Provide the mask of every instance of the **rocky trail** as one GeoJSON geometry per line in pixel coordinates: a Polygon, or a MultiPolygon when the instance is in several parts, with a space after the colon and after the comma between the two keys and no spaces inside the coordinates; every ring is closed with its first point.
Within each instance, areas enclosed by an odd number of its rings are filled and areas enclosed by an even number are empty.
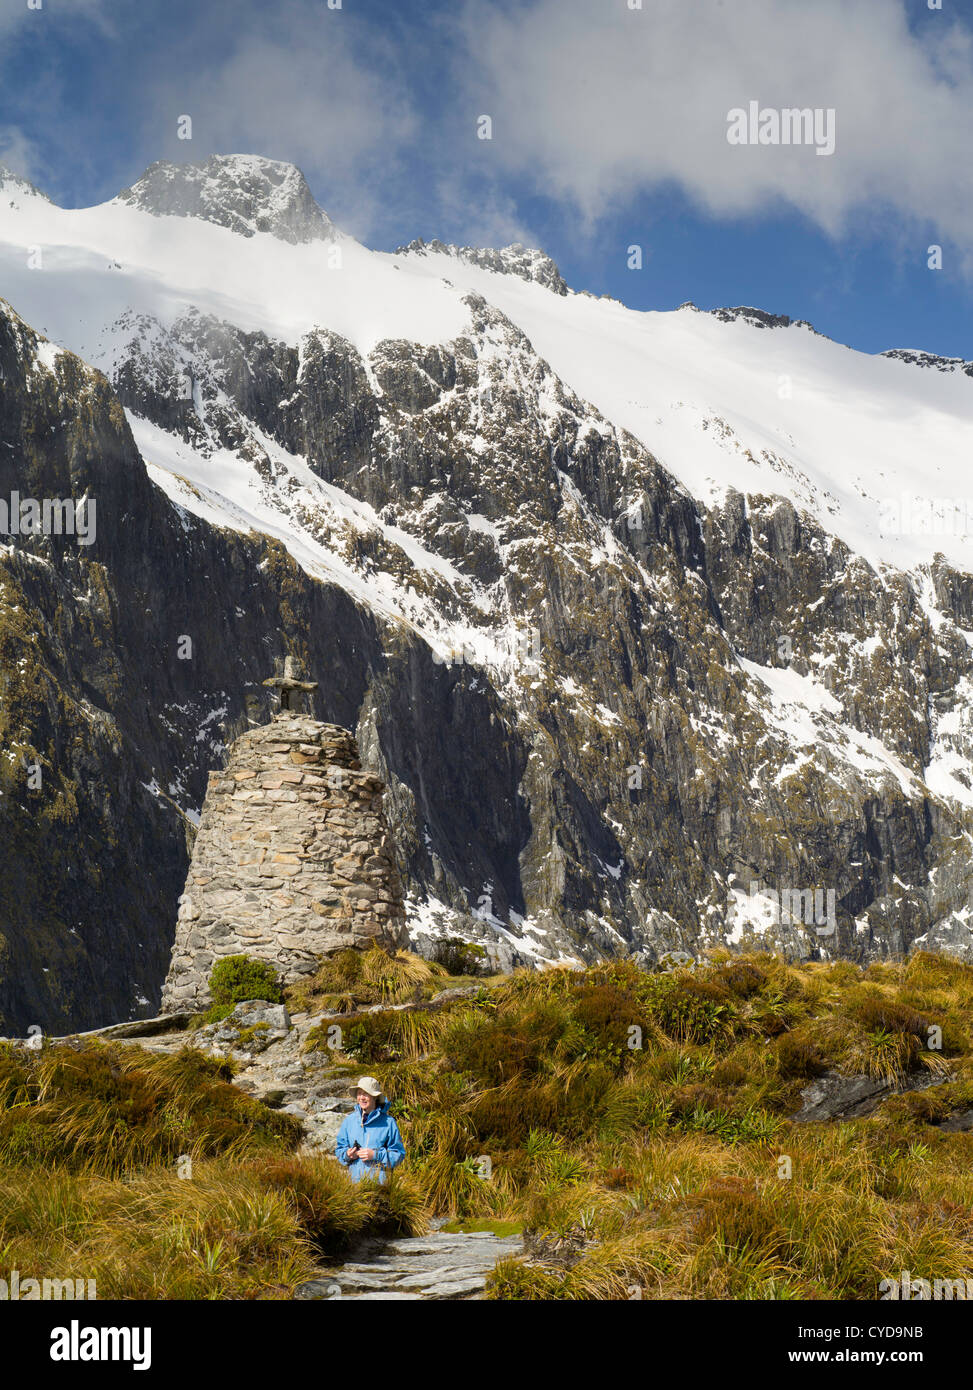
{"type": "Polygon", "coordinates": [[[290,1012],[286,1006],[257,1000],[240,1003],[225,1020],[188,1031],[193,1012],[167,1013],[156,1018],[114,1025],[70,1037],[132,1043],[157,1053],[173,1053],[188,1045],[214,1057],[226,1058],[235,1064],[234,1086],[298,1119],[305,1133],[299,1152],[308,1155],[332,1153],[343,1118],[354,1107],[349,1076],[334,1067],[329,1051],[304,1051],[309,1033],[320,1025],[347,1028],[363,1015],[375,1011],[435,1011],[460,998],[477,993],[476,987],[444,989],[430,1000],[419,1003],[364,1006],[354,1012],[341,1014],[290,1012]]]}
{"type": "Polygon", "coordinates": [[[500,1237],[488,1232],[448,1233],[441,1229],[443,1221],[438,1219],[427,1236],[396,1239],[385,1243],[373,1242],[359,1248],[350,1259],[321,1278],[299,1285],[295,1292],[296,1299],[440,1300],[472,1300],[482,1296],[487,1276],[500,1258],[522,1252],[521,1236],[500,1237]]]}
{"type": "Polygon", "coordinates": [[[330,1016],[290,1013],[285,1006],[258,1000],[238,1005],[225,1020],[190,1031],[184,1027],[191,1015],[179,1014],[117,1026],[82,1035],[135,1044],[155,1053],[173,1053],[189,1045],[212,1057],[225,1058],[237,1066],[232,1083],[241,1090],[298,1119],[305,1133],[299,1152],[308,1155],[331,1153],[344,1116],[351,1111],[354,1102],[347,1075],[336,1072],[328,1052],[303,1052],[309,1032],[330,1016]]]}

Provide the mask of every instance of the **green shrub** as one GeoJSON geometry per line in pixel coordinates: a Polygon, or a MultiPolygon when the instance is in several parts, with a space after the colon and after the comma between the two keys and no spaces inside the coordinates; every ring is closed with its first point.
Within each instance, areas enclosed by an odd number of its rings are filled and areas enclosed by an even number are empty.
{"type": "Polygon", "coordinates": [[[675,1117],[670,1123],[680,1130],[714,1135],[726,1144],[755,1143],[769,1143],[782,1127],[783,1121],[756,1108],[750,1107],[741,1112],[728,1111],[722,1108],[706,1109],[700,1106],[692,1111],[675,1117]]]}
{"type": "Polygon", "coordinates": [[[487,954],[484,947],[455,937],[450,937],[437,942],[431,957],[432,961],[443,967],[450,976],[476,976],[485,970],[487,963],[487,954]]]}
{"type": "Polygon", "coordinates": [[[779,1259],[790,1253],[790,1240],[773,1207],[773,1203],[739,1178],[728,1176],[713,1181],[689,1204],[699,1211],[697,1234],[703,1240],[718,1236],[726,1250],[740,1254],[748,1251],[757,1252],[771,1259],[779,1259]]]}
{"type": "Polygon", "coordinates": [[[725,963],[713,976],[722,982],[735,994],[742,998],[748,998],[757,993],[768,983],[767,973],[751,961],[742,960],[725,963]]]}
{"type": "Polygon", "coordinates": [[[714,1068],[713,1079],[715,1084],[724,1088],[735,1088],[745,1084],[749,1079],[749,1074],[746,1068],[735,1058],[727,1057],[714,1068]]]}
{"type": "Polygon", "coordinates": [[[254,1172],[261,1186],[285,1194],[296,1210],[301,1226],[319,1249],[330,1253],[345,1249],[360,1232],[367,1220],[369,1205],[367,1193],[360,1184],[352,1184],[339,1166],[327,1159],[306,1159],[283,1155],[254,1165],[254,1172]]]}
{"type": "MultiPolygon", "coordinates": [[[[442,1015],[421,1010],[380,1010],[366,1015],[344,1030],[343,1051],[365,1064],[383,1064],[404,1059],[419,1060],[426,1056],[436,1043],[445,1025],[442,1015]]],[[[327,1028],[315,1030],[315,1036],[309,1035],[308,1043],[319,1045],[327,1037],[327,1028]]]]}
{"type": "Polygon", "coordinates": [[[572,1016],[582,1030],[582,1047],[569,1054],[582,1057],[599,1057],[620,1065],[632,1054],[628,1044],[631,1027],[645,1029],[645,1016],[631,995],[610,984],[601,984],[578,989],[572,1001],[572,1016]]]}
{"type": "Polygon", "coordinates": [[[373,944],[367,951],[347,948],[321,960],[314,975],[288,987],[286,993],[288,1001],[294,1009],[313,1013],[328,1012],[355,1012],[361,1005],[403,1003],[429,997],[441,988],[447,972],[441,964],[426,961],[411,952],[403,950],[391,953],[373,944]]]}
{"type": "Polygon", "coordinates": [[[238,1003],[259,999],[276,1005],[284,1001],[279,979],[272,965],[265,961],[257,960],[242,954],[224,958],[215,964],[210,976],[209,985],[213,1006],[207,1014],[207,1022],[214,1022],[226,1017],[238,1003]]]}
{"type": "Polygon", "coordinates": [[[675,1040],[694,1043],[704,1043],[728,1040],[732,1035],[732,1026],[736,1013],[729,991],[723,985],[679,973],[646,976],[640,991],[640,999],[664,1031],[675,1040]]]}
{"type": "Polygon", "coordinates": [[[552,1057],[556,1045],[570,1022],[570,1013],[558,1003],[539,1003],[533,1007],[514,1009],[505,1014],[489,1015],[467,1012],[459,1017],[443,1038],[443,1051],[451,1068],[489,1086],[499,1086],[517,1076],[538,1074],[552,1057]]]}
{"type": "Polygon", "coordinates": [[[869,994],[853,999],[848,1010],[866,1032],[911,1035],[924,1043],[927,1037],[928,1021],[913,1008],[882,996],[869,994]]]}

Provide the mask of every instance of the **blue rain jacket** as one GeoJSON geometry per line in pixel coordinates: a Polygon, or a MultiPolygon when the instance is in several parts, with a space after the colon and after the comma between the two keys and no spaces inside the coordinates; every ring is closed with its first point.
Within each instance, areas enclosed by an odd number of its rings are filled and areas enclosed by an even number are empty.
{"type": "Polygon", "coordinates": [[[353,1181],[357,1182],[366,1177],[384,1182],[387,1171],[397,1165],[405,1156],[405,1149],[396,1121],[388,1112],[388,1103],[377,1106],[364,1119],[358,1103],[344,1120],[336,1140],[336,1154],[340,1162],[346,1165],[353,1181]],[[357,1142],[364,1148],[375,1149],[374,1160],[349,1159],[347,1150],[357,1142]]]}

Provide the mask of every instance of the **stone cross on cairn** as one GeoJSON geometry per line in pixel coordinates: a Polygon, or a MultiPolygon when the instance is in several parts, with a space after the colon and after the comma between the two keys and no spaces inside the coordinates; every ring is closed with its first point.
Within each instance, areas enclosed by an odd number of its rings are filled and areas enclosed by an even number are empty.
{"type": "Polygon", "coordinates": [[[283,676],[278,674],[262,682],[263,686],[277,688],[280,693],[280,712],[301,712],[302,697],[304,693],[311,693],[319,687],[317,682],[299,680],[298,675],[298,663],[293,656],[288,655],[285,659],[283,676]]]}

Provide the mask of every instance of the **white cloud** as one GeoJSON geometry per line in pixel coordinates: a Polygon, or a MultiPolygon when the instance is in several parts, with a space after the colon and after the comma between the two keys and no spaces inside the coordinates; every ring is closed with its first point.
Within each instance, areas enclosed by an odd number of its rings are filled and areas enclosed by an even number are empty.
{"type": "MultiPolygon", "coordinates": [[[[523,219],[514,199],[496,188],[479,188],[474,195],[468,185],[445,176],[437,180],[435,191],[436,217],[442,219],[443,225],[463,228],[462,236],[472,245],[482,247],[501,247],[516,242],[533,246],[538,244],[538,238],[523,219]]],[[[437,230],[428,232],[427,240],[441,233],[437,230]]]]}
{"type": "Polygon", "coordinates": [[[0,164],[36,184],[43,175],[45,164],[33,139],[19,127],[13,125],[0,127],[0,164]]]}
{"type": "Polygon", "coordinates": [[[146,145],[178,159],[204,158],[210,153],[256,153],[297,163],[327,203],[330,196],[340,201],[344,228],[359,234],[377,213],[376,196],[365,187],[376,165],[394,165],[397,150],[414,134],[415,118],[411,102],[396,71],[394,52],[373,27],[367,34],[367,50],[363,44],[363,31],[341,11],[304,0],[292,0],[266,9],[241,8],[224,55],[188,70],[170,66],[150,94],[144,136],[146,145]],[[176,142],[176,120],[183,114],[193,117],[193,142],[176,142]]]}
{"type": "Polygon", "coordinates": [[[463,15],[469,53],[465,83],[472,105],[495,122],[490,158],[506,172],[526,173],[542,191],[573,204],[590,221],[641,191],[672,182],[714,216],[743,215],[788,204],[833,234],[846,230],[852,218],[880,207],[913,224],[925,222],[973,254],[973,182],[967,176],[973,140],[973,69],[970,34],[943,11],[916,10],[916,33],[910,32],[902,0],[711,0],[644,0],[643,10],[628,9],[627,0],[538,0],[526,7],[488,9],[478,0],[463,15]],[[822,158],[805,146],[733,146],[727,143],[727,113],[754,100],[770,108],[835,108],[836,153],[822,158]]]}

